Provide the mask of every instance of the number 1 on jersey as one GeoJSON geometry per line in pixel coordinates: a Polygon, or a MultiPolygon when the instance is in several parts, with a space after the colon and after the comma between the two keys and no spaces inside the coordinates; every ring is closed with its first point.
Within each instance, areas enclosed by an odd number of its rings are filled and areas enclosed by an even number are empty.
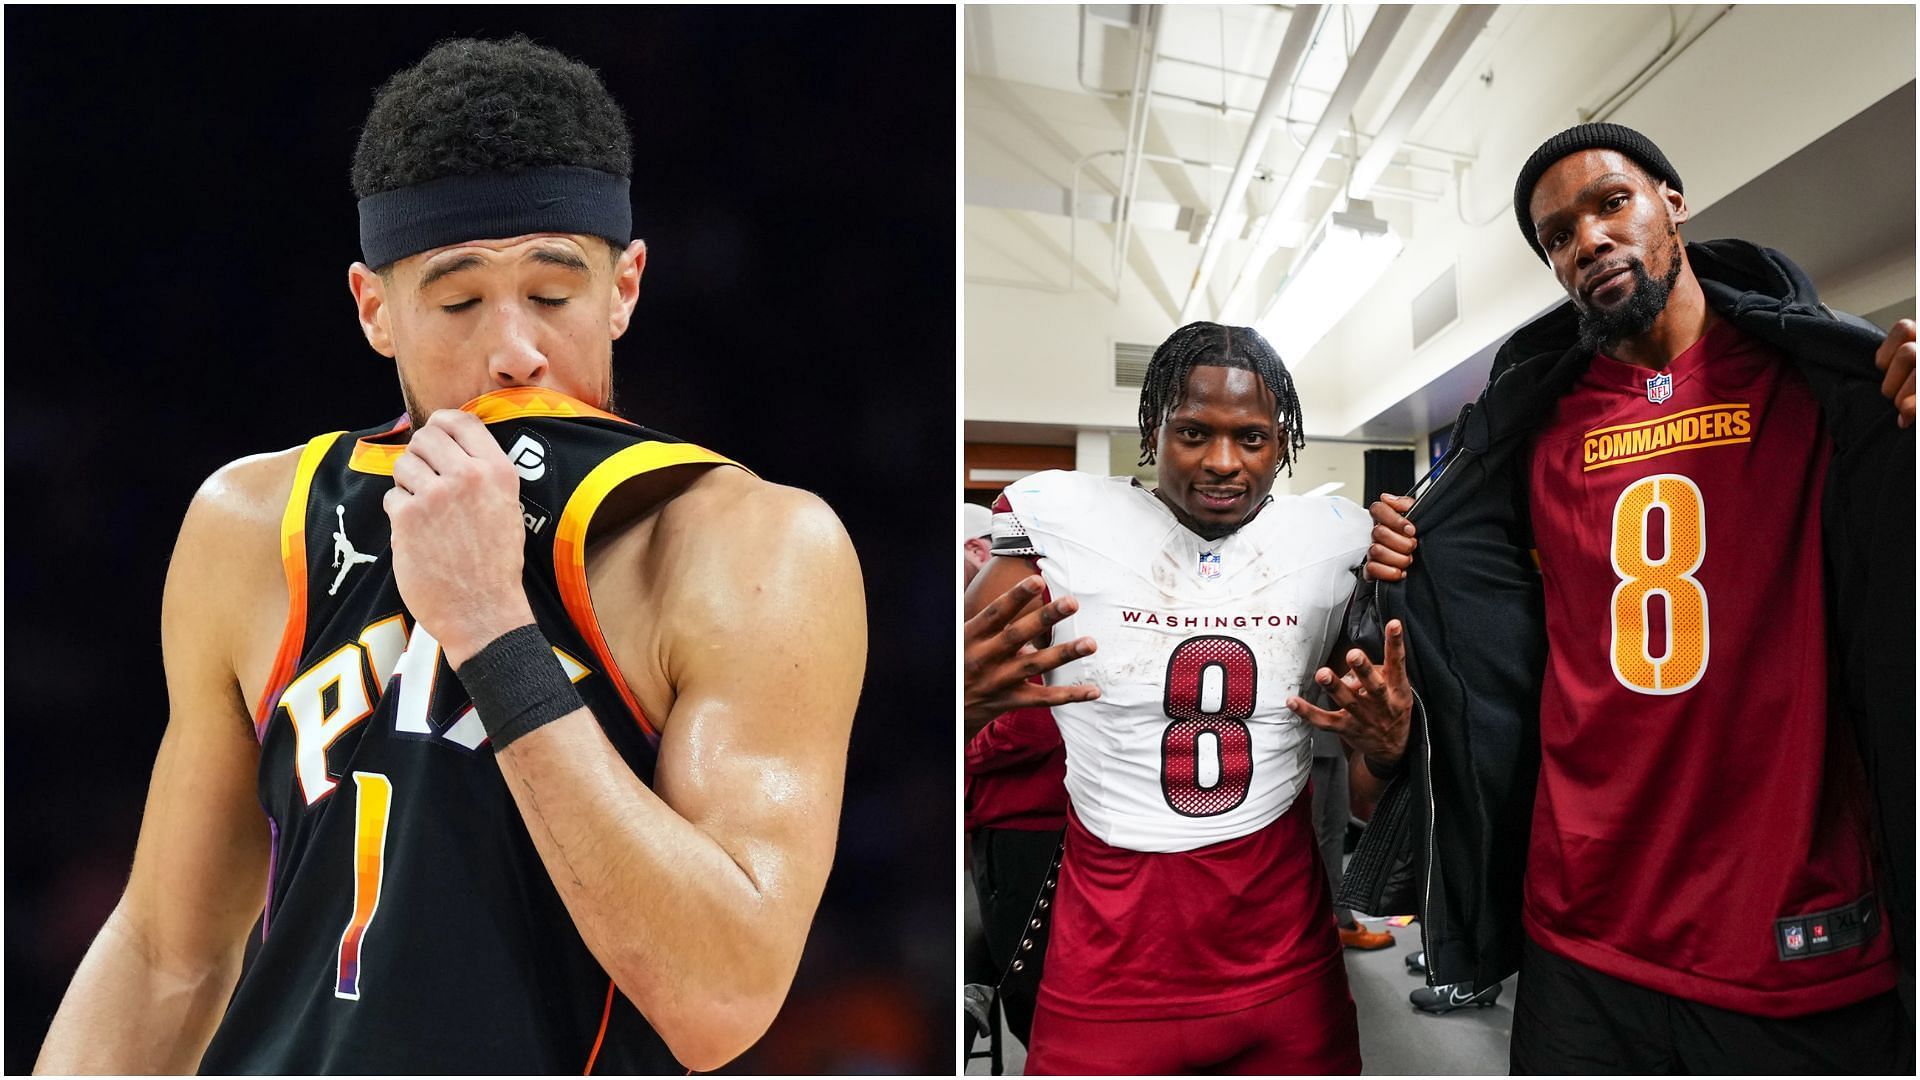
{"type": "Polygon", "coordinates": [[[1162,786],[1169,807],[1187,817],[1204,817],[1225,813],[1241,804],[1249,792],[1252,767],[1251,734],[1244,721],[1253,715],[1257,684],[1254,652],[1242,641],[1226,636],[1197,636],[1179,643],[1169,660],[1165,691],[1165,712],[1172,720],[1163,733],[1162,786]],[[1212,742],[1218,763],[1217,776],[1212,783],[1202,783],[1204,743],[1212,742]]]}
{"type": "Polygon", "coordinates": [[[352,774],[357,790],[354,862],[355,880],[353,915],[341,936],[336,997],[357,1001],[360,996],[360,952],[365,933],[378,907],[384,868],[384,850],[392,793],[391,781],[383,774],[357,771],[352,774]]]}

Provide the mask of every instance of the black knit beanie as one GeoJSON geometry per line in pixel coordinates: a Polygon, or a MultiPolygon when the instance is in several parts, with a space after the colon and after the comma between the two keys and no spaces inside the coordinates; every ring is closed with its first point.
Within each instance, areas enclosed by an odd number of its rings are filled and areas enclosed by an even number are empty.
{"type": "Polygon", "coordinates": [[[1585,150],[1610,149],[1619,152],[1636,162],[1657,180],[1663,181],[1675,191],[1684,192],[1679,174],[1656,145],[1639,132],[1621,125],[1606,123],[1589,123],[1569,128],[1549,138],[1533,153],[1522,168],[1515,186],[1514,203],[1519,227],[1527,241],[1544,262],[1548,261],[1546,254],[1536,238],[1529,207],[1532,193],[1542,175],[1554,164],[1565,157],[1585,150]]]}

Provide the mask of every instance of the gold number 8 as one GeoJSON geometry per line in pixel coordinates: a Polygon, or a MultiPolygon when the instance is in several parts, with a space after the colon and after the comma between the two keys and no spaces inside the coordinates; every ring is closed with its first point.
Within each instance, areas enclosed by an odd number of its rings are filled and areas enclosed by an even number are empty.
{"type": "Polygon", "coordinates": [[[1695,686],[1706,670],[1709,654],[1708,604],[1705,589],[1692,575],[1703,564],[1706,544],[1703,495],[1691,479],[1677,474],[1660,474],[1636,481],[1621,493],[1613,513],[1611,560],[1620,582],[1614,589],[1611,607],[1611,663],[1618,681],[1632,691],[1653,695],[1674,695],[1695,686]],[[1650,599],[1657,594],[1663,597],[1667,611],[1666,642],[1653,642],[1649,615],[1650,599]],[[1653,509],[1660,508],[1664,522],[1663,556],[1656,562],[1647,555],[1653,509]],[[1663,654],[1654,656],[1654,647],[1663,644],[1663,654]]]}

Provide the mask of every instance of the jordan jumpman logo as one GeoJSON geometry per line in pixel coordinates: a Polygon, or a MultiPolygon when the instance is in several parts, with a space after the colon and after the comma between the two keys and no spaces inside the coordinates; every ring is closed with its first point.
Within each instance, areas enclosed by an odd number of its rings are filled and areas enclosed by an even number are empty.
{"type": "Polygon", "coordinates": [[[356,551],[344,532],[344,505],[336,505],[336,511],[340,526],[332,535],[335,542],[333,566],[340,569],[327,595],[335,595],[350,570],[359,564],[376,562],[379,556],[360,553],[356,551]]]}

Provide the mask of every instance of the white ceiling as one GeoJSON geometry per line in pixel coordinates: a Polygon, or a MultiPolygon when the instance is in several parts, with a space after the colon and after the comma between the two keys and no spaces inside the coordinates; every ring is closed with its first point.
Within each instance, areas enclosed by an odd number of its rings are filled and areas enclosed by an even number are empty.
{"type": "MultiPolygon", "coordinates": [[[[1412,441],[1444,423],[1484,380],[1483,348],[1553,296],[1512,233],[1509,177],[1532,146],[1675,50],[1615,118],[1657,135],[1683,170],[1702,173],[1700,228],[1723,227],[1800,254],[1816,277],[1879,265],[1878,292],[1913,262],[1912,9],[1840,9],[1831,34],[1872,77],[1828,61],[1804,26],[1808,9],[1500,5],[1408,134],[1374,196],[1377,209],[1408,241],[1383,291],[1413,290],[1458,261],[1469,322],[1409,369],[1408,348],[1377,348],[1348,325],[1309,354],[1301,392],[1352,396],[1342,407],[1309,410],[1335,426],[1312,434],[1412,441]],[[1711,148],[1686,125],[1723,126],[1717,102],[1682,111],[1666,124],[1646,119],[1667,94],[1709,84],[1726,51],[1765,57],[1769,48],[1790,59],[1776,79],[1834,116],[1741,119],[1790,144],[1757,164],[1711,148]],[[1904,81],[1906,106],[1861,110],[1904,81]],[[1790,154],[1858,113],[1862,120],[1797,157],[1790,154]],[[1867,190],[1843,180],[1870,166],[1884,179],[1867,190]],[[1849,211],[1834,215],[1834,187],[1846,186],[1849,211]],[[1883,40],[1904,17],[1905,42],[1883,40]]],[[[1015,299],[1027,321],[1056,296],[1061,319],[1087,325],[1090,352],[1173,329],[1201,258],[1200,224],[1217,211],[1294,9],[1283,5],[1163,7],[1125,265],[1115,279],[1116,223],[1142,7],[972,6],[965,7],[964,235],[970,343],[981,321],[973,306],[1015,299]],[[1079,215],[1068,216],[1078,176],[1079,215]]],[[[1377,8],[1329,7],[1283,112],[1244,201],[1245,224],[1226,245],[1194,317],[1249,323],[1292,261],[1295,246],[1331,206],[1352,167],[1458,8],[1450,4],[1412,9],[1348,119],[1361,135],[1344,135],[1270,261],[1248,268],[1249,235],[1262,224],[1377,8]],[[1222,312],[1229,288],[1242,272],[1253,276],[1241,302],[1222,312]]],[[[970,403],[985,380],[1029,376],[1033,360],[976,355],[968,344],[970,403]]],[[[967,406],[968,421],[1014,419],[1007,408],[967,406]]],[[[1063,412],[1053,423],[1082,427],[1063,412]]]]}
{"type": "MultiPolygon", "coordinates": [[[[1065,283],[1076,271],[1065,264],[1069,246],[1093,286],[1111,291],[1112,228],[1128,129],[1130,85],[1140,37],[1132,26],[1105,16],[1139,19],[1134,6],[971,6],[966,8],[966,173],[969,277],[1045,285],[1065,283]],[[1079,164],[1082,227],[1070,235],[1064,213],[1079,164]]],[[[1155,302],[1178,312],[1201,252],[1189,229],[1194,217],[1217,209],[1294,9],[1281,5],[1229,6],[1163,7],[1145,153],[1203,164],[1144,163],[1138,186],[1132,243],[1144,250],[1128,267],[1148,283],[1155,302]]],[[[1507,5],[1499,9],[1413,130],[1382,184],[1428,202],[1450,195],[1454,162],[1472,159],[1480,130],[1491,120],[1478,96],[1454,108],[1462,89],[1489,76],[1505,97],[1524,95],[1531,79],[1606,81],[1607,69],[1635,63],[1634,42],[1666,37],[1668,9],[1564,7],[1549,12],[1507,5]],[[1583,43],[1572,53],[1487,62],[1496,45],[1509,41],[1524,52],[1547,36],[1583,43]]],[[[1330,6],[1283,109],[1289,119],[1268,142],[1243,208],[1250,233],[1274,201],[1376,10],[1372,5],[1330,6]]],[[[1351,115],[1364,134],[1378,128],[1457,6],[1425,4],[1412,11],[1351,115]]],[[[1332,202],[1352,163],[1353,142],[1349,137],[1323,167],[1301,219],[1280,233],[1287,247],[1299,243],[1332,202]]],[[[1246,261],[1249,246],[1238,239],[1228,246],[1212,289],[1218,300],[1246,261]]],[[[1276,280],[1290,256],[1285,253],[1265,270],[1276,280]]],[[[1396,213],[1390,194],[1381,196],[1383,213],[1396,213]]]]}

